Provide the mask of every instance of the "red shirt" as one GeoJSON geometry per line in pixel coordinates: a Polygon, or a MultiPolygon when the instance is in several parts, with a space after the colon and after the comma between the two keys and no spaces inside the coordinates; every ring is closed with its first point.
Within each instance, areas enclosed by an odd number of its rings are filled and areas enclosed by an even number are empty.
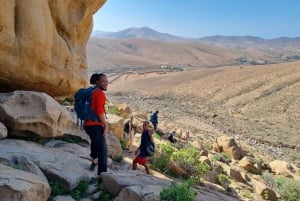
{"type": "MultiPolygon", "coordinates": [[[[97,115],[98,116],[102,114],[105,114],[105,110],[104,105],[105,105],[106,97],[105,93],[101,90],[96,88],[92,95],[91,106],[92,109],[97,115]]],[[[103,122],[98,121],[86,120],[84,123],[85,126],[102,125],[104,126],[103,122]]]]}

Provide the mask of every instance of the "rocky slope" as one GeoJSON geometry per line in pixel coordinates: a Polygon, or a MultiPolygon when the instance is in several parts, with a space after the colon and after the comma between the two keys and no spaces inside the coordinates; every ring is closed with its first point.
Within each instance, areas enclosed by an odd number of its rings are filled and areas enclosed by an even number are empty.
{"type": "Polygon", "coordinates": [[[197,137],[204,140],[213,140],[216,135],[227,134],[242,139],[263,155],[290,161],[300,165],[299,145],[300,141],[299,112],[300,100],[299,96],[300,88],[300,62],[288,63],[255,67],[247,66],[226,67],[210,69],[200,69],[196,70],[163,74],[152,73],[144,74],[128,74],[120,76],[110,84],[108,92],[109,99],[127,103],[138,111],[148,113],[155,110],[160,110],[160,125],[167,132],[175,128],[189,129],[197,137]]]}

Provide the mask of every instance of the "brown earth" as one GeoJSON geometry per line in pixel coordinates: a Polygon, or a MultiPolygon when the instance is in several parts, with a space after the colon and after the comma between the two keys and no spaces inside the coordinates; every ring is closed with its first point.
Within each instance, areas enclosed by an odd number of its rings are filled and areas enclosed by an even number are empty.
{"type": "Polygon", "coordinates": [[[232,136],[249,145],[259,154],[270,159],[275,158],[288,161],[300,165],[300,114],[299,110],[300,104],[300,62],[293,62],[273,65],[223,67],[215,68],[201,68],[178,72],[170,72],[163,74],[155,72],[149,73],[127,73],[110,76],[111,82],[107,93],[109,101],[127,103],[137,112],[149,113],[150,111],[159,110],[159,127],[165,132],[180,128],[191,131],[193,137],[203,141],[213,141],[218,135],[227,134],[232,136]]]}

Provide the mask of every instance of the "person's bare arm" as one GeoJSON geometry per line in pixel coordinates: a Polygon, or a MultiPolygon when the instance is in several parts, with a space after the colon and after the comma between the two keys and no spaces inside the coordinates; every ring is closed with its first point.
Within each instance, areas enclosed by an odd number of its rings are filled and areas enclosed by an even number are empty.
{"type": "Polygon", "coordinates": [[[106,136],[108,132],[108,125],[104,114],[100,114],[99,117],[100,120],[104,125],[105,126],[103,135],[106,136]]]}
{"type": "Polygon", "coordinates": [[[148,132],[148,133],[150,137],[150,140],[153,144],[154,142],[153,138],[154,130],[153,129],[149,129],[148,132]]]}

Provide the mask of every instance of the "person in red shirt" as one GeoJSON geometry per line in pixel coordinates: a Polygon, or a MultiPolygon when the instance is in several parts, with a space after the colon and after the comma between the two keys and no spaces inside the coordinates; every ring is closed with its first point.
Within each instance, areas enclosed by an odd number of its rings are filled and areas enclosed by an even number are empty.
{"type": "Polygon", "coordinates": [[[91,99],[91,107],[93,111],[97,114],[99,121],[87,120],[84,123],[84,128],[86,132],[89,136],[91,140],[91,151],[90,155],[92,159],[92,162],[90,168],[93,172],[98,163],[98,171],[97,176],[98,174],[99,183],[101,183],[101,179],[100,176],[102,172],[107,172],[107,152],[106,137],[108,133],[108,125],[106,121],[105,114],[105,110],[104,105],[105,107],[106,96],[104,92],[107,90],[108,82],[107,76],[101,73],[99,74],[93,74],[90,79],[90,84],[95,86],[91,99]]]}

